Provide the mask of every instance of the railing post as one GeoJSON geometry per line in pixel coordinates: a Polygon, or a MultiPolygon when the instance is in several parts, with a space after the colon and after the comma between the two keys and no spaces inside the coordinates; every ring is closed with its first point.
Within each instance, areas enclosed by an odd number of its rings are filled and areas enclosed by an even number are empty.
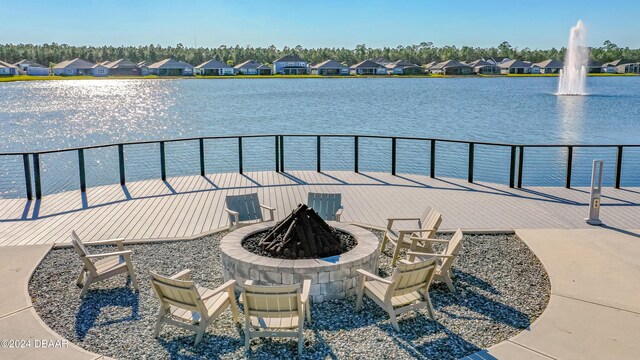
{"type": "Polygon", "coordinates": [[[39,154],[35,153],[37,154],[33,154],[34,168],[34,177],[35,185],[36,199],[41,199],[42,197],[41,176],[40,165],[39,154]]]}
{"type": "Polygon", "coordinates": [[[397,150],[396,152],[397,144],[397,139],[398,138],[394,137],[392,139],[392,167],[391,171],[392,175],[396,175],[396,156],[397,150]]]}
{"type": "Polygon", "coordinates": [[[469,143],[469,147],[468,168],[468,181],[469,183],[473,183],[473,179],[474,161],[474,143],[469,143]]]}
{"type": "Polygon", "coordinates": [[[243,174],[243,154],[242,149],[243,151],[242,141],[242,137],[238,137],[238,147],[239,165],[239,174],[243,174]]]}
{"type": "Polygon", "coordinates": [[[279,137],[277,134],[275,137],[275,171],[278,172],[280,171],[280,167],[279,163],[280,159],[279,150],[279,137]]]}
{"type": "Polygon", "coordinates": [[[282,134],[280,137],[280,172],[284,172],[284,168],[285,162],[284,163],[285,158],[284,153],[284,137],[282,134]]]}
{"type": "Polygon", "coordinates": [[[125,169],[124,147],[124,145],[123,144],[119,144],[118,147],[119,168],[120,176],[120,184],[124,186],[126,182],[125,169]]]}
{"type": "Polygon", "coordinates": [[[199,148],[200,168],[200,173],[203,178],[206,174],[205,159],[204,140],[205,139],[201,138],[199,140],[199,148]]]}
{"type": "Polygon", "coordinates": [[[23,162],[25,179],[26,191],[27,199],[32,201],[33,197],[32,189],[31,176],[30,163],[29,156],[28,154],[23,154],[23,162]]]}
{"type": "Polygon", "coordinates": [[[509,186],[510,188],[514,188],[515,178],[515,171],[516,151],[516,147],[512,145],[511,148],[510,167],[509,186]]]}
{"type": "Polygon", "coordinates": [[[359,172],[359,138],[358,136],[354,136],[354,172],[357,173],[359,172]]]}
{"type": "Polygon", "coordinates": [[[321,172],[321,136],[317,136],[316,138],[317,146],[317,172],[321,172]]]}
{"type": "Polygon", "coordinates": [[[86,180],[85,167],[84,150],[82,149],[78,149],[78,163],[79,167],[80,185],[81,192],[85,192],[86,190],[86,180]]]}
{"type": "Polygon", "coordinates": [[[614,185],[616,189],[620,189],[621,177],[622,166],[623,146],[618,145],[617,150],[616,168],[615,173],[615,181],[614,185]]]}
{"type": "Polygon", "coordinates": [[[570,189],[571,185],[572,166],[573,158],[573,146],[568,146],[567,162],[566,177],[566,182],[565,187],[570,189]]]}
{"type": "Polygon", "coordinates": [[[521,188],[522,186],[523,173],[524,153],[524,146],[519,146],[519,154],[518,173],[518,177],[517,188],[521,188]]]}
{"type": "Polygon", "coordinates": [[[164,141],[160,141],[160,151],[161,173],[161,177],[163,181],[166,180],[166,167],[165,148],[165,143],[164,141]]]}
{"type": "Polygon", "coordinates": [[[436,155],[436,140],[432,139],[431,141],[430,148],[430,178],[435,178],[436,155]]]}

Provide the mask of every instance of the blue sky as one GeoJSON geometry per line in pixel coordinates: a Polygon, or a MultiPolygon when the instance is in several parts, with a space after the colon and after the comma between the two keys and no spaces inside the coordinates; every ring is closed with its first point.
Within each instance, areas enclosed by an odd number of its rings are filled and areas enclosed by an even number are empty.
{"type": "Polygon", "coordinates": [[[479,1],[457,0],[452,7],[449,1],[414,0],[392,1],[364,0],[298,0],[242,1],[166,0],[145,1],[105,0],[66,0],[59,2],[31,0],[23,4],[18,1],[0,0],[0,43],[65,43],[73,45],[134,45],[149,44],[193,46],[197,38],[198,46],[240,45],[263,46],[343,47],[352,48],[359,44],[377,47],[416,44],[429,41],[437,45],[496,46],[504,40],[517,47],[542,48],[566,46],[569,28],[582,18],[588,27],[590,46],[599,46],[608,39],[620,46],[640,48],[640,1],[632,0],[609,2],[587,0],[579,1],[479,1]]]}

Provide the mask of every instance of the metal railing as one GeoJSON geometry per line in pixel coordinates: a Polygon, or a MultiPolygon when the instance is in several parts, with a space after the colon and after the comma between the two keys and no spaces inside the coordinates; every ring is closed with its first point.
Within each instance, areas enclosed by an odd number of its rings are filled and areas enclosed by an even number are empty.
{"type": "Polygon", "coordinates": [[[573,154],[575,148],[616,148],[617,152],[614,179],[614,188],[620,188],[622,169],[623,164],[622,160],[624,148],[636,148],[640,145],[603,145],[581,144],[566,145],[538,144],[514,144],[416,137],[338,134],[261,134],[259,135],[225,136],[216,136],[128,142],[40,151],[30,152],[10,152],[0,153],[2,157],[22,156],[26,193],[26,197],[32,201],[35,189],[35,199],[42,199],[42,185],[41,156],[46,154],[70,152],[77,152],[80,189],[84,193],[87,188],[85,157],[85,150],[113,147],[117,147],[120,185],[126,184],[125,162],[125,147],[133,145],[148,144],[159,144],[160,176],[162,180],[167,180],[166,143],[198,141],[199,153],[200,176],[206,176],[205,146],[207,140],[237,139],[238,171],[241,175],[244,170],[243,139],[258,138],[273,138],[275,153],[274,169],[278,172],[285,172],[285,138],[316,138],[316,172],[322,172],[322,138],[353,138],[353,172],[360,172],[360,139],[391,139],[391,165],[390,174],[396,175],[398,154],[397,147],[399,141],[420,141],[428,143],[430,149],[429,162],[429,177],[436,178],[436,157],[439,143],[465,144],[468,148],[467,163],[467,182],[474,183],[475,149],[478,145],[506,148],[510,149],[508,185],[512,188],[521,188],[523,183],[523,173],[526,148],[567,148],[565,187],[570,188],[572,184],[573,154]]]}

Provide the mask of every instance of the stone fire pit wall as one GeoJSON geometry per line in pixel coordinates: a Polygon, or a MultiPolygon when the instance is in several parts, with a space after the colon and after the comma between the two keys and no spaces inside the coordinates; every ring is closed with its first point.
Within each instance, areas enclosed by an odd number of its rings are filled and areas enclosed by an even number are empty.
{"type": "Polygon", "coordinates": [[[356,238],[357,244],[353,249],[340,255],[321,259],[311,259],[293,260],[269,258],[252,253],[242,247],[242,240],[258,232],[264,231],[275,225],[275,222],[266,222],[243,227],[226,235],[221,241],[220,246],[224,277],[225,281],[233,279],[237,280],[237,286],[241,289],[246,280],[253,280],[258,283],[273,284],[290,284],[301,283],[305,278],[311,280],[311,287],[310,294],[313,302],[320,302],[333,299],[340,299],[355,295],[359,275],[356,270],[361,269],[377,274],[378,268],[378,239],[373,233],[356,226],[335,222],[328,222],[330,226],[350,234],[356,238]]]}

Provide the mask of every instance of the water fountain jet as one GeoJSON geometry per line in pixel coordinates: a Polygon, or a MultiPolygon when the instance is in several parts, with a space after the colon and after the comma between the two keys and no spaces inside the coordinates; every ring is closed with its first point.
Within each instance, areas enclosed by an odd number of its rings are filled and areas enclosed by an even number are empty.
{"type": "Polygon", "coordinates": [[[569,44],[566,55],[564,69],[560,71],[558,90],[558,95],[586,95],[586,89],[587,65],[589,57],[589,50],[586,43],[586,29],[582,21],[583,20],[579,20],[576,26],[571,29],[570,33],[569,44]]]}

